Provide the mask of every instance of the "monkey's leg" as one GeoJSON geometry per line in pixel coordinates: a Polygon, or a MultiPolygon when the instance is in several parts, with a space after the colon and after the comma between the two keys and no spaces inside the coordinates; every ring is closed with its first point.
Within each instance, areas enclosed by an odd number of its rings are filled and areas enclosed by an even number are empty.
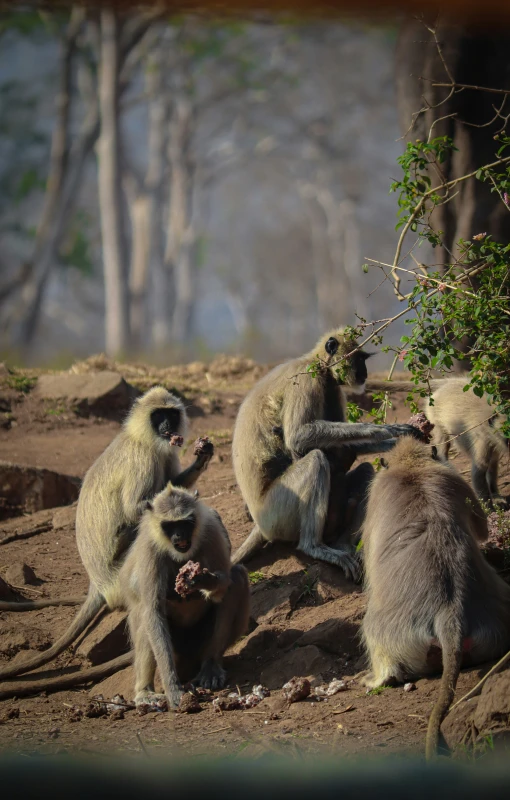
{"type": "Polygon", "coordinates": [[[181,698],[182,692],[175,665],[172,642],[167,620],[158,613],[142,616],[140,627],[147,636],[151,651],[154,655],[169,706],[174,708],[178,706],[181,698]]]}
{"type": "Polygon", "coordinates": [[[235,643],[246,631],[248,627],[250,606],[250,591],[248,575],[246,569],[240,565],[232,566],[230,574],[232,582],[221,603],[216,606],[212,633],[203,650],[201,669],[193,682],[205,688],[215,690],[223,688],[226,682],[226,673],[221,664],[222,656],[229,646],[235,643]]]}
{"type": "Polygon", "coordinates": [[[134,701],[136,705],[153,705],[166,699],[165,694],[158,694],[155,692],[154,681],[156,669],[156,661],[144,626],[140,621],[140,615],[132,612],[129,617],[130,632],[134,647],[135,691],[134,701]]]}
{"type": "Polygon", "coordinates": [[[491,503],[491,494],[489,488],[487,477],[487,465],[473,461],[471,471],[472,484],[475,493],[479,499],[489,504],[491,503]]]}
{"type": "Polygon", "coordinates": [[[259,512],[257,522],[267,539],[280,539],[290,541],[298,540],[298,548],[309,557],[330,563],[342,568],[348,577],[357,578],[357,561],[351,554],[326,546],[323,542],[323,534],[327,517],[330,486],[330,470],[327,458],[321,450],[313,450],[305,456],[291,465],[281,477],[274,483],[266,494],[263,507],[259,512]]]}
{"type": "Polygon", "coordinates": [[[232,558],[232,563],[237,564],[250,559],[255,553],[259,551],[264,544],[268,542],[267,541],[257,524],[253,529],[245,541],[237,550],[232,558]]]}
{"type": "Polygon", "coordinates": [[[337,530],[337,538],[334,544],[335,548],[351,547],[359,541],[362,526],[365,518],[370,484],[375,474],[374,468],[370,462],[363,462],[354,469],[349,471],[346,476],[346,487],[347,511],[344,523],[343,529],[337,530]]]}
{"type": "Polygon", "coordinates": [[[492,503],[497,506],[503,506],[507,504],[505,498],[500,495],[498,484],[499,460],[499,455],[497,452],[493,452],[489,466],[486,473],[489,490],[491,497],[492,503]]]}
{"type": "Polygon", "coordinates": [[[361,683],[369,689],[377,688],[381,686],[394,684],[402,681],[403,677],[399,666],[384,647],[378,644],[367,642],[371,669],[361,680],[361,683]]]}

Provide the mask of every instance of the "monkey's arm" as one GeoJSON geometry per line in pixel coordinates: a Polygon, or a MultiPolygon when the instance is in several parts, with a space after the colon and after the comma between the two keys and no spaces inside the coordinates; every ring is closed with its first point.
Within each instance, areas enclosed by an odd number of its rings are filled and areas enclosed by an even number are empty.
{"type": "Polygon", "coordinates": [[[172,481],[173,485],[188,488],[192,487],[202,473],[207,467],[214,453],[214,447],[211,442],[198,439],[195,444],[194,451],[196,457],[194,462],[190,466],[184,470],[176,477],[169,476],[168,479],[172,481]]]}
{"type": "Polygon", "coordinates": [[[380,452],[386,452],[390,450],[394,447],[398,440],[396,437],[378,442],[351,442],[347,445],[344,446],[340,449],[350,451],[354,457],[361,455],[367,455],[380,452]]]}
{"type": "Polygon", "coordinates": [[[174,660],[173,649],[168,623],[163,611],[166,598],[167,584],[167,570],[163,568],[161,563],[158,559],[152,567],[144,569],[140,582],[140,594],[141,612],[140,619],[146,633],[158,667],[165,694],[170,704],[176,706],[180,702],[181,691],[174,660]]]}
{"type": "Polygon", "coordinates": [[[381,448],[374,445],[387,440],[392,440],[389,449],[393,446],[395,437],[410,435],[420,439],[422,438],[419,430],[408,424],[378,425],[367,423],[352,423],[332,422],[321,420],[317,420],[300,425],[296,429],[291,426],[287,429],[284,422],[284,434],[286,443],[290,450],[298,456],[302,456],[314,449],[326,450],[341,445],[353,445],[357,448],[368,442],[375,449],[358,452],[376,452],[381,448]]]}
{"type": "Polygon", "coordinates": [[[138,524],[140,518],[147,506],[147,500],[153,498],[151,493],[152,475],[148,469],[143,479],[133,471],[128,472],[125,476],[122,487],[121,502],[126,522],[132,525],[138,524]]]}

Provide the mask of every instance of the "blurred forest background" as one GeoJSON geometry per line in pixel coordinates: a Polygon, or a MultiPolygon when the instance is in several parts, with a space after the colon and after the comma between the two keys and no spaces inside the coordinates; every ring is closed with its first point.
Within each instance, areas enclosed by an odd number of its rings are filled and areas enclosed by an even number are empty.
{"type": "Polygon", "coordinates": [[[73,357],[98,352],[167,362],[208,357],[215,352],[238,352],[266,361],[304,352],[327,326],[355,322],[355,311],[370,319],[389,315],[399,305],[388,285],[371,295],[381,278],[379,270],[361,271],[365,256],[390,261],[395,247],[396,200],[387,190],[399,170],[395,160],[402,151],[395,99],[394,54],[397,26],[335,21],[263,23],[217,22],[197,17],[173,17],[148,10],[119,17],[109,10],[88,14],[79,7],[55,15],[28,9],[3,13],[0,18],[0,351],[12,361],[63,365],[73,357]]]}

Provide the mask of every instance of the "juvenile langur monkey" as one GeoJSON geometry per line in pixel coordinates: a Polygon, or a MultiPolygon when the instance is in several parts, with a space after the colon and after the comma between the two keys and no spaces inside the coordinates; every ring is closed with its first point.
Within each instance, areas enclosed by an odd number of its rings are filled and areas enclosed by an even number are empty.
{"type": "Polygon", "coordinates": [[[471,665],[498,657],[510,648],[510,588],[484,559],[478,545],[488,538],[486,517],[471,487],[448,465],[438,460],[434,448],[405,437],[383,461],[387,469],[380,471],[372,482],[362,536],[365,568],[365,587],[368,597],[367,611],[362,624],[362,633],[371,668],[363,683],[371,689],[393,682],[401,682],[436,671],[426,658],[432,645],[442,649],[443,670],[438,697],[429,720],[426,744],[426,757],[431,758],[437,751],[441,723],[452,701],[464,651],[471,665]]]}
{"type": "MultiPolygon", "coordinates": [[[[87,626],[105,604],[112,608],[118,605],[119,597],[118,570],[128,548],[135,538],[138,523],[148,501],[171,480],[176,485],[190,488],[207,466],[213,453],[212,443],[200,441],[195,449],[196,459],[187,469],[181,470],[177,447],[172,446],[173,436],[185,436],[188,418],[181,400],[162,387],[154,387],[136,400],[124,423],[121,431],[87,471],[79,495],[76,519],[76,539],[79,553],[90,580],[88,594],[77,615],[64,634],[47,650],[27,660],[0,670],[0,679],[8,678],[42,666],[68,647],[87,626]]],[[[0,610],[15,610],[16,603],[2,603],[0,610]]]]}
{"type": "Polygon", "coordinates": [[[325,334],[309,353],[278,366],[256,384],[240,407],[233,435],[233,462],[236,479],[256,526],[233,558],[234,564],[248,558],[265,542],[277,540],[297,541],[299,549],[307,555],[340,566],[349,577],[357,574],[357,560],[350,550],[349,535],[341,536],[336,550],[323,542],[327,519],[333,516],[341,532],[349,497],[363,496],[373,474],[372,465],[365,463],[348,473],[357,456],[387,450],[394,446],[397,437],[404,435],[421,436],[411,425],[382,425],[346,422],[346,404],[344,391],[363,393],[367,376],[366,361],[368,354],[356,348],[355,342],[346,339],[341,329],[325,334]],[[314,378],[307,370],[307,366],[318,358],[321,365],[314,378]],[[336,376],[335,365],[344,367],[343,382],[336,376]],[[354,352],[344,363],[340,358],[354,352]]]}
{"type": "Polygon", "coordinates": [[[129,627],[134,648],[135,678],[135,704],[156,703],[162,697],[154,693],[154,674],[157,666],[169,706],[178,706],[181,693],[175,657],[195,661],[198,671],[194,682],[205,688],[222,689],[227,676],[220,662],[225,650],[247,631],[249,616],[249,583],[246,570],[241,566],[231,566],[229,538],[218,514],[207,507],[187,491],[168,485],[148,506],[142,517],[138,535],[128,554],[119,574],[119,582],[125,605],[129,611],[129,627]],[[190,593],[183,598],[175,591],[176,579],[181,567],[190,560],[198,563],[202,569],[194,578],[185,581],[185,590],[190,593]]]}
{"type": "Polygon", "coordinates": [[[500,458],[508,452],[507,441],[499,431],[504,419],[502,415],[491,416],[494,412],[486,397],[477,397],[472,390],[462,391],[467,382],[467,377],[456,377],[442,381],[431,397],[432,402],[426,409],[427,416],[434,425],[433,440],[441,456],[447,460],[451,444],[471,459],[471,472],[473,488],[480,499],[491,505],[505,502],[498,492],[498,470],[500,458]],[[453,442],[448,441],[457,436],[453,442]]]}

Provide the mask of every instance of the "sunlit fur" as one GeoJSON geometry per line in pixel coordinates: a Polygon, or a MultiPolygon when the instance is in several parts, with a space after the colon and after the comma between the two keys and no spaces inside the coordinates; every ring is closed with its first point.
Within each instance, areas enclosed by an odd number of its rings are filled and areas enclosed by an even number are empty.
{"type": "Polygon", "coordinates": [[[354,340],[345,338],[344,328],[342,327],[332,329],[320,337],[314,348],[307,354],[299,359],[309,363],[315,360],[318,356],[325,366],[333,365],[337,365],[343,369],[345,385],[349,386],[349,391],[356,393],[363,393],[360,389],[360,384],[356,382],[355,371],[349,367],[349,361],[346,368],[345,362],[340,362],[341,357],[346,355],[354,350],[357,346],[354,340]],[[339,345],[338,349],[335,354],[331,355],[326,351],[326,343],[330,338],[334,338],[338,341],[339,345]]]}
{"type": "Polygon", "coordinates": [[[451,702],[461,662],[463,639],[467,636],[473,643],[469,654],[473,664],[502,655],[510,645],[510,588],[484,559],[478,544],[488,537],[486,517],[472,489],[455,470],[432,458],[432,447],[404,436],[385,459],[389,469],[380,471],[372,482],[362,536],[365,567],[365,587],[368,599],[367,610],[363,623],[363,638],[372,673],[363,680],[369,688],[384,685],[392,679],[400,681],[424,675],[434,669],[427,663],[427,653],[434,640],[439,640],[443,656],[443,675],[437,702],[431,716],[426,750],[430,754],[435,752],[440,724],[451,702]]]}
{"type": "Polygon", "coordinates": [[[441,456],[447,459],[450,446],[464,453],[471,459],[473,487],[478,497],[488,503],[500,500],[498,485],[498,468],[500,459],[508,452],[506,440],[499,431],[504,419],[500,414],[489,423],[488,419],[494,412],[494,407],[490,406],[487,397],[477,397],[472,390],[462,391],[468,382],[468,377],[456,377],[444,380],[432,396],[432,404],[427,405],[426,414],[435,427],[433,431],[433,439],[441,456]],[[452,437],[457,437],[451,442],[452,437]]]}
{"type": "Polygon", "coordinates": [[[119,605],[117,575],[119,560],[119,543],[119,531],[126,528],[135,530],[147,499],[151,498],[180,472],[179,450],[157,435],[151,426],[150,417],[153,411],[160,408],[177,408],[181,413],[182,423],[177,433],[184,436],[186,429],[186,414],[181,400],[162,387],[154,387],[137,399],[120,432],[109,446],[94,463],[85,476],[79,498],[76,522],[76,533],[78,550],[91,582],[99,591],[110,607],[119,605]]]}
{"type": "MultiPolygon", "coordinates": [[[[166,408],[178,408],[181,413],[181,424],[177,433],[185,438],[187,431],[187,419],[184,406],[181,400],[161,386],[156,386],[147,391],[143,396],[136,400],[124,424],[124,428],[131,440],[139,442],[148,446],[153,446],[155,435],[151,425],[150,416],[153,411],[166,408]]],[[[157,444],[165,453],[168,448],[168,441],[156,436],[157,444]]]]}

